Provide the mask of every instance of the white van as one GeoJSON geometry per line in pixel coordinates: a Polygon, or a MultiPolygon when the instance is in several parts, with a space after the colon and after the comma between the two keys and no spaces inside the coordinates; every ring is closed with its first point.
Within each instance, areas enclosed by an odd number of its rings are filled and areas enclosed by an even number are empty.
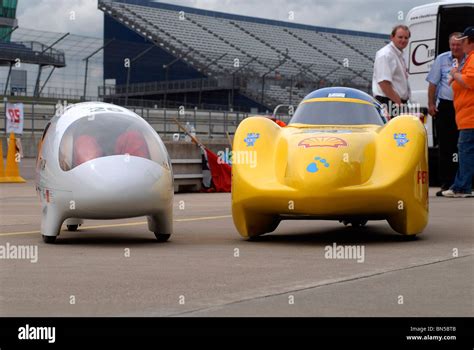
{"type": "MultiPolygon", "coordinates": [[[[427,92],[428,88],[428,84],[425,79],[437,55],[450,50],[448,40],[449,34],[456,31],[463,32],[466,27],[474,25],[474,0],[467,0],[465,1],[449,1],[432,3],[416,7],[410,10],[406,17],[406,25],[410,28],[411,36],[407,52],[408,54],[408,61],[409,80],[412,92],[412,97],[410,102],[419,104],[422,109],[427,113],[428,101],[427,92]]],[[[436,136],[433,132],[431,117],[428,117],[427,124],[429,146],[432,147],[436,146],[436,136]]]]}

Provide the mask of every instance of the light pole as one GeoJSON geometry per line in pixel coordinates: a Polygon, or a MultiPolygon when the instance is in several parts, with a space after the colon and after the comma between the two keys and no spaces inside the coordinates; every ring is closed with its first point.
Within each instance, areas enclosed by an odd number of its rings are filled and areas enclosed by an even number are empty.
{"type": "Polygon", "coordinates": [[[288,57],[286,56],[285,55],[285,59],[280,62],[279,64],[272,68],[267,72],[262,75],[262,83],[261,100],[261,104],[264,105],[264,97],[265,81],[265,77],[269,74],[274,71],[285,63],[286,63],[288,57]]]}
{"type": "MultiPolygon", "coordinates": [[[[111,42],[115,40],[115,38],[112,38],[105,44],[101,47],[96,50],[91,54],[82,60],[86,62],[85,65],[84,85],[82,100],[85,101],[86,99],[87,80],[88,74],[88,65],[89,59],[99,52],[101,50],[106,48],[111,42]]],[[[105,86],[104,88],[104,93],[105,91],[105,86]]]]}
{"type": "Polygon", "coordinates": [[[232,73],[232,81],[231,98],[229,99],[231,102],[231,106],[228,106],[233,108],[234,106],[234,99],[235,81],[235,74],[242,70],[244,68],[257,59],[257,57],[252,57],[252,59],[233,72],[232,73]]]}
{"type": "Polygon", "coordinates": [[[323,77],[322,78],[324,82],[324,78],[325,79],[331,75],[335,72],[341,68],[339,66],[337,67],[332,70],[326,75],[323,77]]]}
{"type": "Polygon", "coordinates": [[[128,103],[129,91],[129,86],[130,78],[132,63],[138,60],[156,46],[153,44],[146,49],[130,60],[127,71],[126,91],[125,104],[126,107],[128,103]]]}
{"type": "Polygon", "coordinates": [[[290,90],[289,103],[290,107],[292,105],[293,91],[293,83],[294,83],[293,79],[298,76],[302,76],[303,70],[307,70],[315,64],[313,63],[301,67],[297,74],[292,75],[290,79],[290,90]]]}
{"type": "MultiPolygon", "coordinates": [[[[54,71],[55,67],[53,67],[53,69],[50,73],[46,81],[40,89],[40,80],[43,68],[46,65],[40,64],[39,66],[38,73],[35,85],[34,93],[34,97],[39,97],[40,94],[43,89],[51,76],[53,71],[54,71]]],[[[45,52],[53,48],[53,46],[54,46],[61,41],[66,37],[70,35],[70,33],[68,32],[62,36],[53,43],[41,51],[40,55],[44,54],[45,52]]]]}
{"type": "Polygon", "coordinates": [[[181,60],[188,56],[190,53],[194,51],[194,49],[191,49],[182,56],[176,58],[169,63],[167,64],[163,64],[163,68],[165,69],[165,89],[163,101],[163,108],[166,108],[167,99],[168,87],[168,82],[169,68],[176,63],[181,60]]]}
{"type": "MultiPolygon", "coordinates": [[[[198,104],[202,109],[202,99],[203,81],[204,77],[202,76],[200,80],[200,88],[199,95],[198,104]]],[[[213,64],[217,62],[227,55],[227,53],[224,53],[224,54],[217,58],[212,61],[202,69],[203,71],[210,67],[213,64]]]]}

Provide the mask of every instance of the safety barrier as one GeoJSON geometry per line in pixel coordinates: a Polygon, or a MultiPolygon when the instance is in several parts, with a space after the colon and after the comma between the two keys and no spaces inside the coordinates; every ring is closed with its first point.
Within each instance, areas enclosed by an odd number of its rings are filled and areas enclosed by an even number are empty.
{"type": "Polygon", "coordinates": [[[18,151],[17,152],[15,137],[14,133],[11,133],[9,138],[6,164],[6,168],[4,170],[3,157],[3,146],[1,141],[0,144],[0,183],[22,183],[27,182],[20,176],[19,167],[20,155],[18,151]]]}

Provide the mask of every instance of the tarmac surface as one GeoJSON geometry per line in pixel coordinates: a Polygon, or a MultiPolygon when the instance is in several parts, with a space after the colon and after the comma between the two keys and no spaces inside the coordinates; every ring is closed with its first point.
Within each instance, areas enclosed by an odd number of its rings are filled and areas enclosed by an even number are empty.
{"type": "Polygon", "coordinates": [[[40,233],[40,204],[35,192],[33,177],[33,159],[22,160],[22,175],[29,181],[25,184],[0,184],[0,246],[37,246],[37,261],[9,259],[0,259],[0,316],[317,316],[474,316],[474,198],[452,199],[435,197],[436,188],[430,189],[430,217],[428,226],[416,240],[410,241],[393,231],[385,221],[370,222],[363,228],[346,227],[340,223],[329,221],[284,221],[273,233],[265,235],[254,241],[247,241],[239,236],[232,222],[230,194],[176,194],[175,199],[175,233],[167,243],[157,243],[152,232],[148,232],[145,218],[107,221],[87,221],[76,233],[63,230],[55,245],[43,244],[40,233]],[[329,259],[326,252],[333,246],[353,246],[364,254],[355,259],[329,259]]]}

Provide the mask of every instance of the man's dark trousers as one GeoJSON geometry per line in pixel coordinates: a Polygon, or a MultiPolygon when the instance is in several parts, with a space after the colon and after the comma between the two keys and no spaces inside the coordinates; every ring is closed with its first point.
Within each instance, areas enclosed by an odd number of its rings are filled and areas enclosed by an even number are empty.
{"type": "Polygon", "coordinates": [[[440,184],[443,189],[448,189],[453,184],[456,174],[458,166],[457,159],[457,144],[459,133],[457,129],[455,118],[455,109],[452,101],[448,100],[440,99],[438,106],[438,112],[435,119],[435,125],[438,143],[438,173],[440,184]]]}

